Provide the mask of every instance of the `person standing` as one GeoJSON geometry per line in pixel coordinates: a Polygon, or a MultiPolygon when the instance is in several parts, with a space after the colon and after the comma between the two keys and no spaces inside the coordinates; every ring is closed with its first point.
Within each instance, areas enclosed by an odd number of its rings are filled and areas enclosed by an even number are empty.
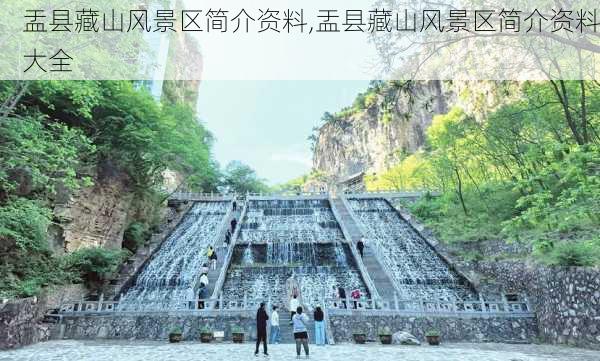
{"type": "Polygon", "coordinates": [[[347,308],[346,297],[346,293],[344,288],[342,287],[338,287],[338,296],[341,300],[341,302],[342,308],[346,309],[347,308]]]}
{"type": "Polygon", "coordinates": [[[357,288],[358,289],[354,289],[351,293],[351,297],[353,301],[354,309],[358,309],[358,303],[361,297],[361,293],[359,289],[357,288]]]}
{"type": "Polygon", "coordinates": [[[290,324],[293,324],[293,318],[296,312],[296,311],[300,305],[296,295],[294,294],[290,300],[289,304],[290,318],[290,324]]]}
{"type": "Polygon", "coordinates": [[[356,245],[361,257],[362,258],[363,258],[364,244],[362,239],[359,239],[359,240],[356,245]]]}
{"type": "Polygon", "coordinates": [[[324,317],[324,313],[319,305],[314,310],[315,332],[315,339],[316,345],[325,345],[326,341],[326,335],[324,317]]]}
{"type": "Polygon", "coordinates": [[[334,284],[332,287],[332,294],[331,296],[333,300],[333,306],[334,308],[338,308],[339,302],[339,296],[338,289],[334,284]]]}
{"type": "Polygon", "coordinates": [[[237,208],[237,202],[234,200],[232,204],[232,210],[235,212],[237,208]]]}
{"type": "Polygon", "coordinates": [[[263,343],[263,352],[265,356],[268,356],[267,347],[267,321],[269,318],[265,310],[265,304],[263,301],[257,311],[256,322],[257,320],[257,339],[256,343],[255,356],[258,356],[259,351],[259,347],[261,340],[263,343]]]}
{"type": "Polygon", "coordinates": [[[215,250],[211,244],[207,250],[206,254],[208,257],[211,264],[213,270],[216,270],[217,262],[217,254],[215,250]]]}
{"type": "Polygon", "coordinates": [[[236,218],[233,218],[231,221],[231,230],[232,234],[235,233],[235,229],[237,225],[237,221],[236,218]]]}
{"type": "Polygon", "coordinates": [[[279,315],[277,310],[278,308],[277,306],[273,306],[273,311],[271,315],[271,324],[270,343],[272,344],[279,343],[281,338],[280,334],[279,315]]]}
{"type": "Polygon", "coordinates": [[[206,273],[202,273],[202,274],[199,281],[200,283],[199,292],[198,309],[203,309],[205,308],[205,304],[204,300],[206,299],[208,286],[209,284],[209,280],[206,273]]]}
{"type": "Polygon", "coordinates": [[[303,314],[303,310],[300,306],[296,308],[296,312],[293,317],[293,329],[294,337],[296,344],[296,348],[297,358],[300,358],[301,350],[301,346],[303,346],[306,357],[309,358],[308,334],[307,332],[306,323],[310,320],[306,314],[303,314]]]}

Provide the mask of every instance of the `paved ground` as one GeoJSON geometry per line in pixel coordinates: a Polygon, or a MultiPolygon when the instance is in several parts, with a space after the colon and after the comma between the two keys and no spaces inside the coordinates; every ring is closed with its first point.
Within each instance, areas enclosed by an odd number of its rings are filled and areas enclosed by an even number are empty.
{"type": "MultiPolygon", "coordinates": [[[[65,360],[92,361],[220,361],[233,360],[237,361],[265,359],[262,355],[256,359],[253,355],[253,345],[215,344],[208,345],[192,342],[186,342],[178,344],[169,344],[165,342],[114,342],[52,341],[31,346],[16,350],[0,352],[0,361],[61,361],[65,360]]],[[[438,347],[424,346],[404,346],[362,345],[347,344],[318,347],[311,344],[311,359],[333,361],[364,361],[368,360],[385,361],[594,361],[600,361],[600,352],[574,348],[554,346],[490,344],[462,344],[446,344],[438,347]]],[[[295,345],[271,345],[269,361],[295,360],[295,345]]]]}

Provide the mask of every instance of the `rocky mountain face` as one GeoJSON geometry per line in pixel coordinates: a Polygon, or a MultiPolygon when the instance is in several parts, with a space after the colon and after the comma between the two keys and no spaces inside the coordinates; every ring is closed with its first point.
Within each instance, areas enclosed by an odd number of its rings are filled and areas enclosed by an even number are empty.
{"type": "Polygon", "coordinates": [[[61,205],[57,205],[54,210],[55,217],[59,220],[54,229],[54,237],[50,242],[54,252],[72,252],[81,248],[92,247],[100,247],[120,249],[124,232],[127,226],[129,218],[129,211],[133,195],[127,184],[126,180],[120,177],[112,177],[97,182],[91,187],[83,189],[76,194],[70,197],[68,201],[61,205]]]}
{"type": "Polygon", "coordinates": [[[313,161],[314,168],[331,175],[336,175],[340,178],[363,171],[370,173],[383,171],[397,161],[402,152],[413,152],[423,145],[425,141],[425,131],[435,115],[446,113],[450,104],[454,101],[455,95],[445,84],[439,81],[416,83],[412,89],[397,89],[396,100],[391,111],[392,119],[386,122],[381,120],[382,104],[380,100],[363,111],[359,112],[337,122],[333,122],[323,125],[319,132],[315,146],[313,161]]]}
{"type": "Polygon", "coordinates": [[[501,86],[495,82],[471,82],[425,81],[411,83],[410,87],[402,87],[377,96],[377,101],[363,110],[325,124],[319,129],[314,146],[313,168],[330,176],[335,180],[339,180],[362,171],[369,174],[382,172],[397,163],[403,155],[412,153],[424,145],[426,140],[426,130],[430,126],[434,116],[447,113],[452,107],[459,105],[468,113],[476,115],[482,111],[493,109],[499,104],[501,86]],[[390,114],[387,118],[382,116],[384,112],[390,114]],[[391,103],[383,101],[393,99],[391,103]]]}

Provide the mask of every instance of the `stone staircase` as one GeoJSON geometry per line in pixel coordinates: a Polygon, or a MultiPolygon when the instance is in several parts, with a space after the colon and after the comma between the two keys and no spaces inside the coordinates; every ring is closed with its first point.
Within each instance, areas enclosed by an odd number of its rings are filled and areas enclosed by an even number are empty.
{"type": "MultiPolygon", "coordinates": [[[[208,275],[209,282],[207,296],[211,297],[214,293],[218,278],[223,270],[223,267],[229,267],[225,264],[226,258],[229,248],[234,246],[234,242],[230,240],[229,246],[225,246],[224,238],[220,238],[220,241],[215,245],[217,253],[217,264],[216,269],[210,268],[208,275]]],[[[231,230],[230,225],[230,220],[234,218],[238,220],[238,227],[240,226],[241,208],[239,202],[236,211],[232,212],[232,217],[228,218],[227,222],[228,228],[225,228],[231,230]]]]}
{"type": "Polygon", "coordinates": [[[338,212],[342,219],[339,221],[343,222],[346,228],[353,243],[355,243],[362,238],[362,233],[358,226],[354,221],[343,201],[341,198],[331,198],[331,206],[336,208],[338,212]]]}
{"type": "MultiPolygon", "coordinates": [[[[387,274],[378,260],[373,248],[366,244],[365,245],[362,261],[370,276],[380,296],[385,300],[389,302],[392,302],[394,298],[395,289],[393,284],[387,274]]],[[[331,198],[331,206],[335,207],[341,219],[339,221],[343,223],[353,243],[355,243],[362,238],[362,232],[358,225],[357,225],[345,204],[341,198],[331,198]]]]}

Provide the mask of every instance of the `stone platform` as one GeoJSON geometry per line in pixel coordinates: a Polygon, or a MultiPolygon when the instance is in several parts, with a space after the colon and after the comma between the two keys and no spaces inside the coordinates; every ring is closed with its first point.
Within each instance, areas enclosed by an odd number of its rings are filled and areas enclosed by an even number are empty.
{"type": "MultiPolygon", "coordinates": [[[[91,341],[51,341],[11,351],[0,352],[0,361],[74,360],[87,361],[161,361],[166,360],[189,361],[207,360],[220,361],[270,360],[275,361],[295,359],[295,345],[269,345],[270,357],[253,357],[254,344],[248,343],[239,345],[229,344],[201,344],[197,342],[186,342],[178,344],[169,344],[165,342],[91,341]]],[[[558,361],[599,361],[600,357],[596,351],[586,350],[568,347],[541,345],[512,345],[488,343],[480,344],[461,343],[459,344],[443,344],[437,347],[427,346],[385,346],[377,344],[356,345],[352,344],[343,344],[332,346],[320,346],[310,345],[310,360],[332,361],[342,360],[349,361],[375,360],[380,361],[558,361]]]]}

